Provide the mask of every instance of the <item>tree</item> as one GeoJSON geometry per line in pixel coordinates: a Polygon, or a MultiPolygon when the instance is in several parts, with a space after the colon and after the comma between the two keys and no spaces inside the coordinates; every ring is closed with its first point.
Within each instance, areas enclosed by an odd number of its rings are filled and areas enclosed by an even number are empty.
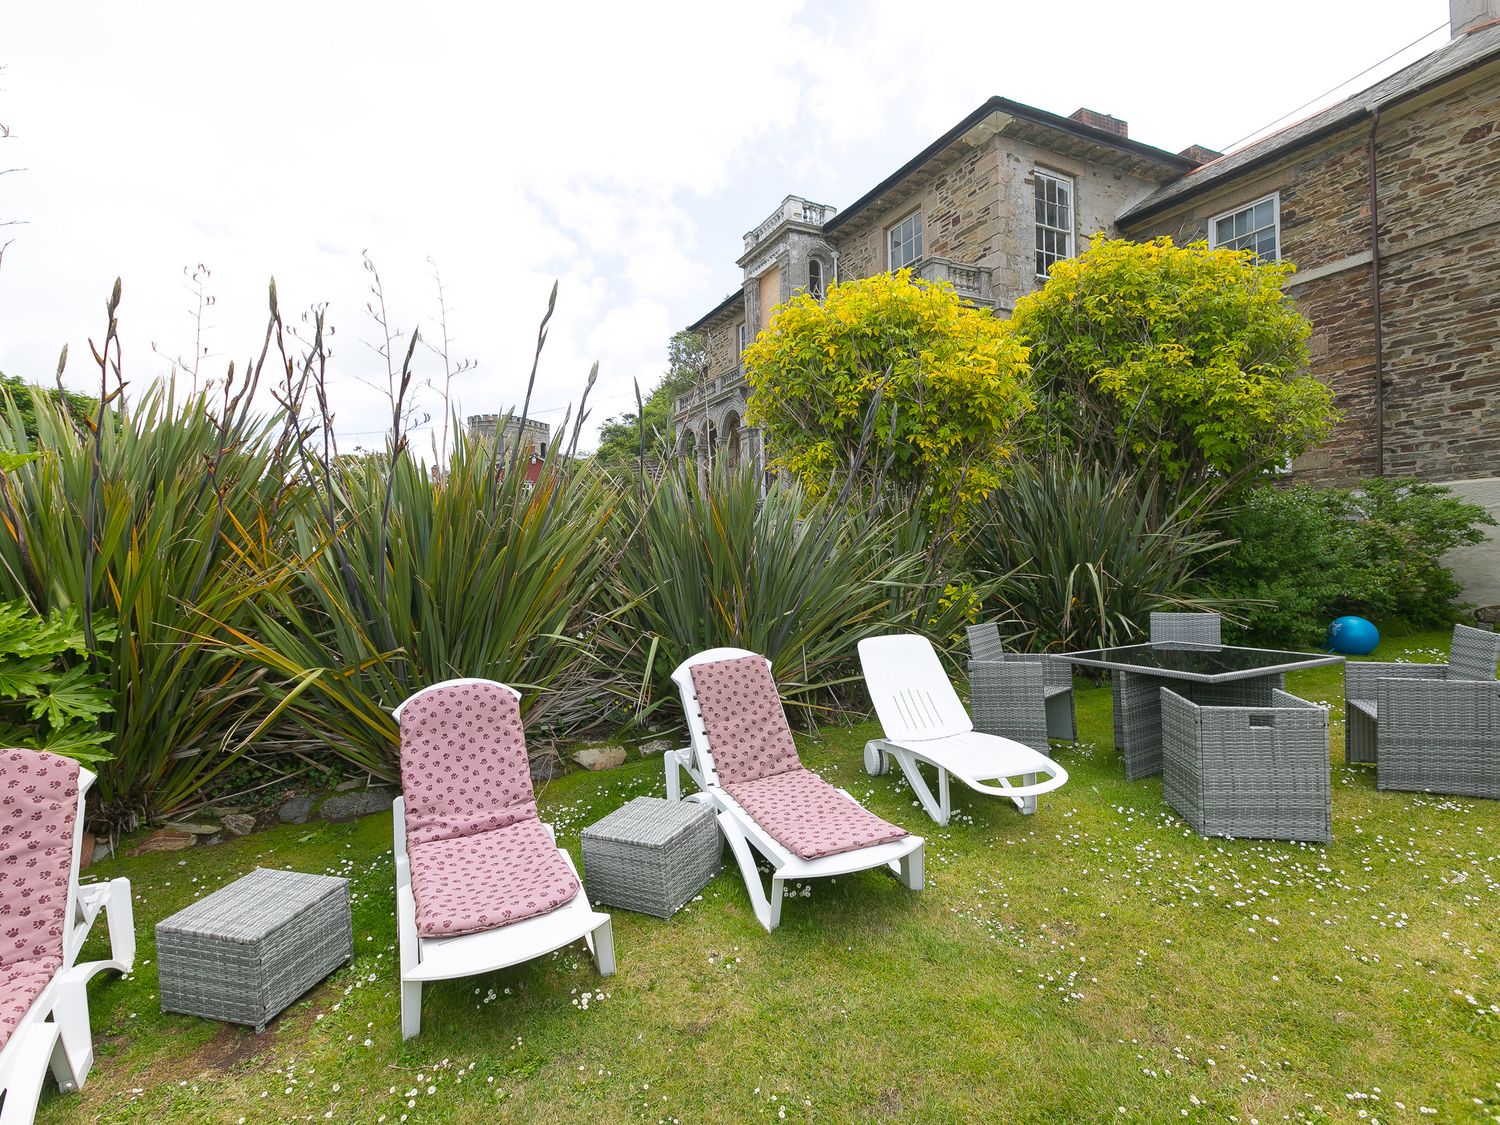
{"type": "Polygon", "coordinates": [[[1031,424],[1042,455],[1084,456],[1108,465],[1121,459],[1187,487],[1215,478],[1232,485],[1297,455],[1325,437],[1337,417],[1330,388],[1306,373],[1309,324],[1282,289],[1293,268],[1289,263],[1261,263],[1252,251],[1212,250],[1200,242],[1177,248],[1168,237],[1139,244],[1097,235],[1084,255],[1056,263],[1044,288],[1018,301],[1011,323],[1029,349],[1041,405],[1031,424]]]}
{"type": "Polygon", "coordinates": [[[999,484],[1009,428],[1031,407],[1025,348],[990,310],[965,306],[950,285],[913,280],[909,270],[831,285],[822,301],[804,292],[778,309],[770,325],[745,352],[744,361],[752,391],[745,421],[762,428],[774,465],[801,479],[812,496],[822,494],[837,478],[890,487],[909,502],[921,504],[932,514],[960,516],[999,484]]]}
{"type": "Polygon", "coordinates": [[[673,452],[674,435],[671,422],[677,400],[692,389],[700,377],[706,358],[706,343],[703,336],[684,330],[673,335],[668,346],[668,369],[644,401],[640,415],[644,422],[642,426],[634,410],[607,419],[601,426],[599,443],[595,456],[601,463],[619,465],[634,463],[640,455],[640,437],[644,429],[647,459],[668,460],[673,452]]]}
{"type": "Polygon", "coordinates": [[[80,430],[90,424],[98,407],[98,400],[90,396],[59,388],[50,388],[28,383],[19,377],[0,373],[0,399],[8,398],[14,402],[22,420],[23,428],[34,444],[37,439],[36,402],[38,398],[63,406],[75,425],[80,430]]]}

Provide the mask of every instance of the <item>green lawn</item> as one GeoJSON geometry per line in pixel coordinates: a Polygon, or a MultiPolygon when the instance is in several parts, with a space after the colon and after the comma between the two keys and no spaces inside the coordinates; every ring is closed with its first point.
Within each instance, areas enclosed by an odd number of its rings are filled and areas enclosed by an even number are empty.
{"type": "MultiPolygon", "coordinates": [[[[805,761],[884,816],[927,836],[927,890],[913,895],[883,872],[818,882],[789,898],[774,936],[755,924],[737,870],[729,868],[670,923],[615,910],[618,974],[601,980],[581,946],[514,970],[428,988],[423,1035],[406,1046],[399,1040],[390,820],[280,829],[210,848],[102,862],[93,874],[132,878],[141,943],[136,972],[125,981],[98,977],[91,991],[97,1064],[83,1093],[45,1099],[40,1121],[802,1121],[1500,1120],[1500,803],[1375,791],[1373,769],[1343,767],[1340,668],[1290,676],[1290,690],[1334,705],[1334,843],[1328,847],[1198,838],[1164,805],[1160,778],[1127,785],[1112,747],[1108,689],[1079,687],[1080,745],[1057,750],[1072,779],[1030,818],[955,786],[958,813],[947,830],[927,822],[898,777],[868,778],[859,757],[873,723],[799,739],[805,761]],[[152,930],[157,919],[260,864],[339,874],[352,879],[357,957],[263,1033],[158,1012],[152,930]]],[[[600,774],[573,774],[546,787],[540,803],[576,859],[579,829],[633,795],[664,793],[659,758],[600,774]]],[[[1379,658],[1441,659],[1445,638],[1428,633],[1385,643],[1379,658]]]]}

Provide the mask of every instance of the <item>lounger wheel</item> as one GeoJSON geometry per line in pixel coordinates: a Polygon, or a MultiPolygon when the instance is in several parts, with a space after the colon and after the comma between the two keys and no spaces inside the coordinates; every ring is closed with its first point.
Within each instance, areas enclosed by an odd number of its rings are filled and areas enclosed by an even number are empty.
{"type": "Polygon", "coordinates": [[[890,758],[883,739],[868,740],[864,748],[864,764],[868,774],[875,776],[886,775],[890,769],[890,758]]]}

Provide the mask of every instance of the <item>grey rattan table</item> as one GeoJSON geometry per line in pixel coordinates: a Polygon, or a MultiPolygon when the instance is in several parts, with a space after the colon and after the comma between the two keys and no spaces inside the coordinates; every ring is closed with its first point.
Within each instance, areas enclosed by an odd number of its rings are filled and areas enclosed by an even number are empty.
{"type": "Polygon", "coordinates": [[[715,813],[706,805],[692,801],[671,801],[639,796],[582,831],[581,838],[588,892],[592,900],[667,919],[703,888],[719,869],[723,845],[715,813]]]}
{"type": "Polygon", "coordinates": [[[343,878],[261,868],[159,922],[156,928],[161,1009],[253,1026],[258,1033],[274,1017],[338,966],[352,960],[353,947],[348,882],[343,878]]]}
{"type": "Polygon", "coordinates": [[[1162,773],[1161,687],[1167,687],[1195,703],[1214,706],[1269,707],[1273,701],[1272,692],[1284,687],[1284,674],[1288,671],[1345,662],[1339,655],[1255,649],[1232,646],[1172,643],[1133,645],[1060,654],[1056,659],[1079,665],[1108,669],[1113,672],[1115,744],[1124,757],[1127,781],[1162,773]]]}

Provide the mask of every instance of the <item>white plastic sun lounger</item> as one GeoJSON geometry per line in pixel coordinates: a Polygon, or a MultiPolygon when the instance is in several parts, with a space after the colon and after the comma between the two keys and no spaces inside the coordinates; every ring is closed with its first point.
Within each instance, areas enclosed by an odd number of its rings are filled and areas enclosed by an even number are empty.
{"type": "MultiPolygon", "coordinates": [[[[667,752],[664,761],[668,799],[682,800],[680,771],[686,772],[701,790],[685,798],[706,804],[716,812],[718,822],[742,873],[755,916],[769,933],[779,925],[785,881],[832,877],[882,867],[889,868],[906,888],[917,892],[924,887],[923,838],[908,834],[894,840],[806,860],[777,839],[722,787],[692,674],[692,667],[756,655],[739,648],[718,648],[701,652],[685,660],[671,675],[680,692],[692,743],[685,749],[667,752]],[[773,868],[768,896],[755,858],[757,852],[768,860],[773,868]]],[[[846,791],[837,789],[851,804],[864,811],[846,791]]],[[[769,677],[770,661],[764,661],[769,677]]]]}
{"type": "Polygon", "coordinates": [[[28,795],[7,803],[0,825],[0,865],[5,898],[19,896],[20,902],[3,904],[5,946],[3,1001],[10,1009],[3,1018],[11,1027],[0,1043],[0,1091],[5,1101],[0,1114],[5,1124],[31,1122],[49,1064],[61,1090],[68,1092],[82,1087],[94,1061],[86,983],[101,970],[129,973],[134,963],[135,939],[130,884],[124,877],[93,885],[79,884],[80,853],[85,824],[85,797],[96,775],[72,762],[51,754],[25,750],[5,750],[0,775],[11,785],[20,784],[28,795]],[[110,959],[78,964],[77,957],[99,912],[106,912],[110,945],[110,959]],[[44,899],[52,889],[49,876],[62,873],[55,863],[67,869],[66,896],[50,923],[44,899]],[[76,786],[70,824],[63,823],[54,793],[64,798],[76,786]],[[40,989],[35,988],[50,965],[54,966],[40,989]],[[66,858],[48,859],[64,847],[66,858]],[[11,909],[29,901],[26,911],[11,909]]]}
{"type": "MultiPolygon", "coordinates": [[[[497,913],[480,929],[471,917],[451,936],[421,932],[419,906],[413,888],[413,847],[409,846],[408,810],[424,826],[446,816],[454,826],[443,834],[447,842],[458,841],[462,850],[449,870],[426,873],[468,885],[480,896],[502,873],[494,869],[495,850],[484,845],[484,838],[523,829],[531,837],[517,842],[519,849],[546,853],[556,845],[554,827],[537,819],[515,689],[493,681],[469,678],[440,682],[413,694],[392,712],[402,725],[403,795],[395,800],[393,812],[403,1040],[420,1033],[422,992],[425,983],[473,976],[523,963],[583,939],[603,977],[616,970],[611,915],[593,910],[568,850],[556,846],[555,879],[570,876],[577,892],[559,905],[508,921],[497,913]],[[464,708],[471,714],[487,715],[473,739],[456,740],[429,706],[434,701],[464,708]],[[441,770],[422,758],[425,742],[450,744],[452,753],[441,770]],[[474,798],[466,804],[457,798],[460,788],[474,798]]],[[[456,896],[447,896],[451,909],[464,910],[466,893],[462,886],[456,896]]]]}
{"type": "Polygon", "coordinates": [[[1069,775],[1058,763],[1017,741],[977,732],[927,638],[904,634],[868,638],[857,645],[864,676],[885,736],[866,746],[866,768],[872,774],[886,773],[886,757],[895,759],[926,812],[940,825],[947,825],[951,815],[950,774],[975,791],[1012,800],[1024,815],[1036,812],[1036,797],[1062,787],[1069,775]],[[936,767],[939,791],[935,798],[918,764],[936,767]]]}

